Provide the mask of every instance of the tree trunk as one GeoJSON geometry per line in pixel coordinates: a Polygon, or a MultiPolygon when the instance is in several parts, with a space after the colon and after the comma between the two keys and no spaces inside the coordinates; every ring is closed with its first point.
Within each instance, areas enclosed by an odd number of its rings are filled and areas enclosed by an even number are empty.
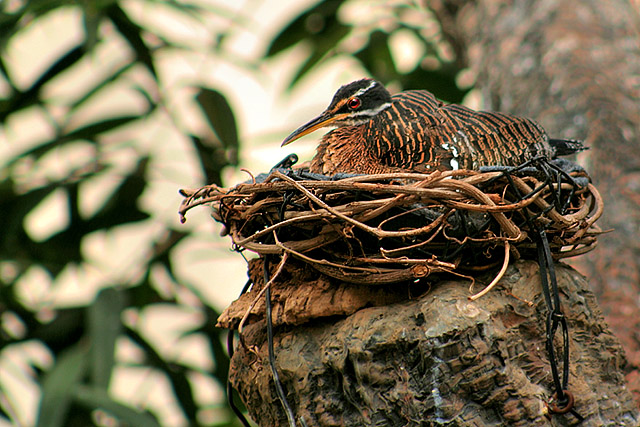
{"type": "MultiPolygon", "coordinates": [[[[547,309],[541,291],[537,262],[521,260],[510,266],[498,287],[476,301],[469,301],[469,281],[435,280],[432,289],[419,284],[377,288],[344,284],[323,277],[315,283],[309,279],[315,274],[308,266],[293,262],[288,264],[273,286],[276,361],[279,374],[293,412],[309,426],[383,426],[446,425],[450,426],[541,425],[573,425],[577,422],[572,414],[548,416],[546,402],[553,393],[549,362],[544,344],[547,309]]],[[[625,361],[617,340],[605,326],[599,309],[585,279],[569,267],[558,264],[557,269],[562,305],[568,320],[571,340],[569,388],[575,396],[575,410],[586,419],[585,426],[637,426],[639,419],[634,401],[626,388],[622,371],[625,361]]],[[[268,363],[263,300],[261,299],[243,333],[243,345],[238,345],[231,362],[231,379],[254,419],[263,427],[287,425],[268,363]]],[[[252,261],[251,275],[255,288],[232,305],[220,319],[221,326],[236,328],[241,316],[263,285],[261,261],[252,261]]]]}
{"type": "Polygon", "coordinates": [[[637,297],[640,291],[640,172],[640,54],[638,4],[624,0],[601,1],[597,0],[566,1],[548,0],[518,2],[499,0],[470,1],[464,0],[432,0],[427,2],[435,11],[455,48],[477,77],[477,87],[481,89],[488,109],[509,112],[537,119],[553,136],[583,139],[591,148],[581,159],[604,198],[606,209],[600,224],[603,230],[614,230],[600,237],[598,249],[573,263],[588,279],[602,305],[607,320],[625,348],[631,362],[627,375],[631,387],[640,402],[640,339],[636,333],[640,326],[640,301],[637,297]]]}

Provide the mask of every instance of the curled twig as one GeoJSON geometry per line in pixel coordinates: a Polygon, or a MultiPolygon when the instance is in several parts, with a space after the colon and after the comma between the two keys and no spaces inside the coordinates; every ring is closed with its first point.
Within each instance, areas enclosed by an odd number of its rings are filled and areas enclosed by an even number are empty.
{"type": "MultiPolygon", "coordinates": [[[[263,182],[250,181],[229,189],[210,186],[180,192],[185,198],[180,207],[181,220],[190,208],[210,203],[214,210],[214,219],[224,224],[236,248],[251,250],[261,255],[274,254],[289,255],[308,263],[321,272],[347,282],[377,284],[417,279],[433,273],[446,271],[457,275],[462,270],[472,271],[495,263],[497,247],[509,248],[510,258],[535,255],[535,242],[531,239],[530,220],[547,230],[552,253],[555,259],[579,255],[592,250],[601,231],[595,223],[602,213],[602,199],[593,185],[576,188],[568,181],[557,183],[540,182],[539,177],[525,174],[506,176],[503,172],[449,171],[429,174],[401,173],[353,176],[341,179],[313,180],[295,179],[275,169],[263,182]],[[558,208],[559,197],[566,206],[558,208]],[[272,241],[276,231],[281,240],[272,241]]],[[[508,255],[502,263],[503,270],[508,263],[508,255]]]]}
{"type": "Polygon", "coordinates": [[[510,245],[508,241],[505,241],[504,248],[504,261],[502,267],[495,278],[492,281],[492,282],[481,291],[467,298],[470,300],[473,301],[483,296],[489,292],[502,278],[507,269],[509,262],[509,253],[510,245]]]}

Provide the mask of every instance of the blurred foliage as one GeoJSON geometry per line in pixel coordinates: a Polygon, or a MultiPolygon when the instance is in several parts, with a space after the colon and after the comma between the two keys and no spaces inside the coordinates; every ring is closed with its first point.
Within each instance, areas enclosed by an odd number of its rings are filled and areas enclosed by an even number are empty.
{"type": "MultiPolygon", "coordinates": [[[[189,232],[168,228],[153,235],[145,265],[138,265],[139,277],[128,282],[108,284],[88,306],[56,309],[51,319],[41,320],[46,307],[32,307],[21,298],[18,289],[23,278],[35,268],[44,270],[52,283],[74,266],[86,266],[87,260],[83,245],[91,235],[153,220],[153,215],[141,208],[140,200],[149,184],[150,153],[132,143],[122,142],[117,149],[104,137],[132,126],[143,125],[147,119],[166,107],[155,62],[162,50],[175,47],[160,34],[154,34],[133,20],[119,1],[80,2],[72,1],[29,1],[8,3],[0,16],[1,51],[0,56],[0,78],[7,90],[0,101],[0,120],[4,125],[22,113],[35,111],[46,116],[54,131],[50,137],[9,157],[1,167],[0,204],[4,226],[0,238],[0,310],[3,322],[0,343],[3,352],[35,340],[43,344],[50,353],[55,363],[46,369],[33,365],[41,393],[37,425],[42,426],[92,425],[105,416],[131,426],[151,426],[163,423],[151,410],[115,400],[109,392],[113,371],[118,362],[115,357],[117,343],[125,338],[142,353],[134,367],[160,372],[166,376],[185,419],[190,424],[198,423],[198,412],[203,409],[196,403],[192,386],[188,379],[194,368],[166,358],[138,328],[123,322],[123,312],[134,309],[139,314],[149,307],[161,305],[181,306],[176,294],[159,293],[151,272],[161,267],[177,286],[186,286],[175,276],[171,253],[189,232]],[[83,39],[58,55],[29,86],[21,87],[8,63],[8,51],[13,38],[20,36],[59,9],[73,7],[81,16],[84,27],[83,39]],[[128,50],[118,63],[88,85],[80,85],[71,98],[63,102],[47,94],[47,85],[56,83],[78,67],[94,62],[107,39],[119,38],[128,50]],[[26,217],[56,191],[65,195],[68,220],[63,229],[41,240],[30,235],[25,228],[26,217]],[[122,102],[116,113],[105,113],[87,121],[83,115],[86,107],[114,88],[117,83],[139,95],[137,110],[122,102]],[[118,183],[109,191],[97,211],[88,216],[80,207],[83,184],[93,182],[106,176],[118,183]],[[42,178],[38,171],[44,169],[52,156],[66,156],[73,166],[54,179],[42,178]],[[112,161],[113,149],[135,154],[129,170],[122,173],[112,161]],[[21,324],[17,333],[7,326],[10,319],[21,324]],[[83,156],[79,147],[88,147],[93,156],[83,156]]],[[[197,152],[206,181],[221,183],[221,170],[226,166],[237,164],[238,138],[233,111],[222,94],[210,88],[200,88],[195,97],[210,125],[207,135],[186,134],[197,152]]],[[[224,354],[222,331],[212,327],[218,314],[213,307],[202,306],[205,325],[184,334],[202,334],[217,358],[224,354]]],[[[229,362],[221,358],[207,374],[224,389],[229,362]]],[[[1,415],[15,424],[21,424],[18,415],[7,402],[15,402],[18,396],[4,396],[1,415]]],[[[176,2],[165,2],[178,14],[197,16],[199,8],[176,2]]],[[[228,425],[237,425],[229,410],[225,410],[228,425]]]]}
{"type": "MultiPolygon", "coordinates": [[[[12,152],[0,165],[0,209],[4,226],[0,235],[0,355],[35,341],[44,347],[53,360],[49,367],[28,359],[28,372],[38,384],[41,395],[36,421],[38,426],[113,425],[152,426],[166,424],[152,408],[144,405],[144,397],[133,403],[116,399],[110,391],[114,369],[124,363],[116,358],[116,347],[125,340],[140,354],[129,366],[165,376],[186,424],[201,424],[201,412],[210,409],[198,402],[191,376],[195,373],[206,376],[224,388],[229,365],[220,330],[214,327],[218,314],[183,277],[178,276],[171,257],[191,232],[166,225],[151,232],[143,263],[131,267],[131,279],[106,284],[90,303],[74,307],[53,307],[27,301],[19,287],[34,272],[45,272],[51,287],[65,274],[90,263],[83,245],[94,235],[124,230],[133,225],[154,223],[154,214],[145,210],[140,202],[149,186],[153,153],[127,139],[127,128],[145,126],[150,117],[166,113],[192,146],[204,182],[222,184],[222,169],[237,165],[241,146],[234,111],[221,90],[197,85],[193,101],[200,108],[207,131],[202,134],[186,131],[167,104],[156,61],[165,49],[189,49],[133,19],[123,1],[24,0],[0,3],[0,122],[3,127],[23,114],[42,116],[51,130],[43,140],[12,152]],[[188,292],[200,300],[201,325],[183,334],[203,337],[209,347],[212,367],[208,373],[165,356],[135,322],[124,320],[151,307],[184,307],[180,292],[188,292]],[[25,85],[9,59],[11,42],[59,9],[71,8],[80,15],[84,32],[74,44],[55,54],[41,73],[25,85]],[[116,38],[126,50],[115,64],[101,68],[90,84],[79,85],[68,99],[52,96],[48,88],[95,61],[107,40],[116,38]],[[59,230],[41,240],[27,231],[28,215],[56,194],[65,200],[66,220],[59,230]],[[136,94],[135,109],[125,100],[115,113],[112,109],[87,116],[86,109],[118,84],[136,94]],[[81,208],[84,186],[106,177],[114,183],[95,212],[88,214],[81,208]],[[160,290],[153,271],[161,271],[173,284],[173,291],[160,290]],[[126,171],[112,158],[119,151],[131,160],[126,171]],[[62,166],[53,173],[45,172],[53,157],[62,166]]],[[[384,26],[377,17],[368,22],[354,22],[343,16],[345,7],[367,7],[365,2],[326,1],[315,4],[288,23],[274,37],[261,60],[265,62],[295,46],[305,46],[306,54],[290,84],[290,88],[339,55],[354,59],[376,79],[405,88],[425,88],[450,101],[460,101],[466,93],[455,84],[460,62],[442,49],[445,42],[437,31],[425,30],[424,20],[434,21],[429,12],[411,3],[384,7],[384,26]],[[391,39],[397,31],[409,32],[422,44],[424,56],[412,70],[399,71],[391,47],[391,39]]],[[[206,13],[225,13],[221,9],[176,1],[144,0],[150,5],[160,3],[177,15],[197,20],[206,13]]],[[[21,398],[0,387],[0,418],[11,424],[21,425],[20,412],[12,403],[21,398]]],[[[225,421],[218,425],[240,425],[221,401],[214,409],[225,421]]],[[[212,36],[212,55],[218,55],[231,26],[212,36]]],[[[228,20],[243,18],[226,14],[228,20]]]]}
{"type": "Polygon", "coordinates": [[[385,85],[392,82],[398,84],[404,90],[425,89],[450,102],[461,102],[468,89],[457,87],[456,77],[462,66],[463,60],[457,57],[439,30],[439,25],[431,12],[413,1],[384,3],[359,1],[348,2],[331,0],[319,2],[301,14],[280,31],[271,42],[264,58],[270,58],[295,45],[302,44],[307,48],[307,56],[298,69],[291,82],[292,87],[301,79],[324,62],[341,55],[349,56],[359,61],[361,66],[370,74],[385,85]],[[400,71],[391,51],[391,38],[400,31],[412,35],[421,46],[424,55],[411,71],[400,71]],[[347,21],[352,16],[356,17],[355,22],[347,21]],[[345,14],[347,19],[340,19],[345,14]],[[363,17],[370,18],[363,22],[363,17]]]}

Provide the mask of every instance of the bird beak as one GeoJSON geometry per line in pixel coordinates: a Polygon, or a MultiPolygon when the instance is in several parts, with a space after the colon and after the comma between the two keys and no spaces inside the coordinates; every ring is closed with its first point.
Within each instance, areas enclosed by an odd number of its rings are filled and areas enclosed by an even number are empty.
{"type": "Polygon", "coordinates": [[[288,136],[284,140],[280,146],[285,146],[298,139],[318,129],[332,125],[331,123],[339,119],[343,118],[344,115],[331,115],[326,111],[320,115],[294,131],[288,136]]]}

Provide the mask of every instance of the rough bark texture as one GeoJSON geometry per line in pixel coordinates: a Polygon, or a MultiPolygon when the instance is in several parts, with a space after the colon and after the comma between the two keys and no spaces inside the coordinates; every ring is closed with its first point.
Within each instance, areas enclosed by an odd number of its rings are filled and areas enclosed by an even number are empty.
{"type": "MultiPolygon", "coordinates": [[[[276,358],[280,376],[295,414],[303,418],[308,426],[374,426],[437,425],[459,426],[536,425],[575,425],[575,419],[569,414],[547,419],[545,402],[552,393],[550,369],[544,344],[546,308],[541,294],[537,263],[530,261],[518,261],[509,267],[499,286],[477,301],[470,302],[469,281],[436,281],[432,289],[423,286],[420,297],[410,297],[408,286],[388,287],[381,292],[370,287],[331,283],[321,291],[328,300],[341,307],[315,319],[299,316],[311,307],[309,293],[313,295],[316,284],[307,280],[310,268],[293,264],[286,268],[274,285],[275,320],[278,325],[275,337],[276,358]],[[350,310],[348,301],[356,302],[350,310]]],[[[639,420],[633,399],[626,388],[622,372],[625,362],[619,344],[604,324],[601,314],[584,278],[569,267],[560,264],[557,271],[562,303],[569,322],[571,337],[571,365],[569,385],[576,398],[576,410],[587,419],[585,426],[637,426],[639,420]]],[[[268,362],[264,315],[258,309],[243,333],[245,345],[239,345],[231,363],[231,380],[248,406],[250,414],[261,426],[286,426],[286,418],[277,398],[268,362]]],[[[237,325],[238,316],[263,285],[260,262],[253,261],[250,273],[257,287],[242,301],[235,302],[220,320],[226,326],[237,325]]]]}
{"type": "Polygon", "coordinates": [[[586,276],[600,301],[608,321],[626,349],[631,363],[627,378],[640,401],[640,337],[636,332],[640,327],[640,299],[636,298],[640,291],[640,156],[640,45],[638,7],[640,3],[623,0],[602,1],[598,0],[565,1],[551,0],[529,1],[486,0],[482,1],[458,0],[427,0],[427,4],[435,9],[445,31],[463,60],[477,75],[477,87],[482,89],[487,108],[523,115],[538,120],[552,136],[582,139],[592,148],[581,159],[604,197],[606,211],[600,223],[602,229],[614,229],[612,233],[601,237],[598,249],[574,264],[586,276]]]}

